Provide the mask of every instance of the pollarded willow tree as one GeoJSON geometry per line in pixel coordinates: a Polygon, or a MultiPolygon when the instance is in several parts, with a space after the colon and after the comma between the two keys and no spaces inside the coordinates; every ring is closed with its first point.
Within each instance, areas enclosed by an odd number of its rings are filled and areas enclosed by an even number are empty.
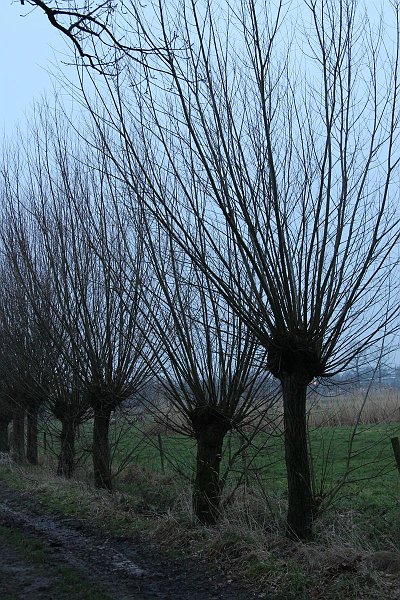
{"type": "Polygon", "coordinates": [[[10,451],[9,438],[9,425],[12,420],[13,412],[13,407],[11,402],[7,395],[3,391],[0,401],[0,452],[4,453],[8,453],[10,451]]]}
{"type": "Polygon", "coordinates": [[[57,469],[57,475],[70,479],[75,472],[76,460],[75,444],[79,426],[90,418],[90,408],[88,395],[75,369],[70,366],[77,365],[73,347],[65,348],[52,373],[47,401],[47,405],[50,411],[61,422],[60,441],[57,469]],[[69,361],[64,360],[65,353],[68,353],[69,361]]]}
{"type": "Polygon", "coordinates": [[[143,331],[144,296],[150,286],[151,272],[143,252],[142,231],[130,229],[130,251],[128,256],[123,226],[113,212],[114,198],[122,194],[128,195],[124,186],[111,176],[103,156],[99,156],[95,167],[88,166],[93,157],[86,147],[77,148],[64,128],[62,120],[42,118],[28,140],[26,153],[17,165],[8,165],[15,176],[6,178],[7,184],[2,187],[4,213],[2,234],[4,250],[12,265],[16,279],[26,294],[36,318],[50,337],[57,352],[56,375],[52,380],[51,401],[58,415],[69,431],[69,455],[61,458],[59,473],[70,475],[74,433],[62,412],[68,411],[68,417],[80,418],[88,405],[93,411],[93,469],[95,486],[113,491],[112,458],[109,437],[110,420],[115,410],[144,386],[152,376],[151,366],[157,347],[152,347],[143,331]],[[47,273],[51,286],[51,320],[40,310],[43,298],[42,273],[47,273]]]}
{"type": "MultiPolygon", "coordinates": [[[[151,340],[156,341],[163,350],[155,364],[154,376],[158,379],[167,401],[173,410],[168,419],[169,428],[196,440],[196,458],[192,498],[194,516],[204,525],[215,525],[221,514],[221,496],[227,473],[221,475],[221,466],[226,435],[231,431],[247,431],[234,456],[239,456],[258,430],[261,422],[265,422],[265,414],[279,398],[271,383],[265,368],[265,351],[245,323],[215,291],[209,279],[193,264],[172,239],[147,217],[143,215],[141,220],[145,229],[146,246],[158,286],[148,298],[147,308],[148,318],[146,328],[151,340]]],[[[149,398],[146,406],[157,415],[158,411],[149,398]]]]}
{"type": "Polygon", "coordinates": [[[86,99],[104,147],[127,185],[142,196],[143,203],[255,334],[267,352],[267,368],[281,383],[284,405],[285,451],[288,485],[287,533],[294,538],[310,539],[316,506],[312,495],[306,426],[306,397],[309,384],[318,377],[330,377],[347,368],[355,358],[398,327],[398,262],[399,220],[398,205],[399,145],[399,5],[391,3],[391,25],[385,27],[383,20],[371,20],[357,0],[306,0],[290,5],[253,0],[235,3],[184,2],[176,6],[160,2],[155,10],[159,25],[146,28],[148,42],[161,50],[151,58],[153,71],[141,72],[129,57],[114,78],[107,77],[108,90],[98,85],[107,119],[96,110],[92,95],[86,99]],[[226,227],[234,242],[228,261],[226,227]],[[116,149],[115,132],[119,132],[120,148],[116,149]],[[183,42],[170,45],[171,38],[183,42]]]}
{"type": "MultiPolygon", "coordinates": [[[[1,367],[0,384],[3,395],[7,398],[12,411],[13,420],[12,449],[15,459],[21,462],[26,458],[29,463],[38,464],[38,429],[39,411],[48,398],[50,377],[55,365],[56,354],[50,338],[42,328],[33,311],[24,289],[14,275],[14,268],[3,254],[1,268],[0,316],[1,358],[1,367]],[[25,416],[26,418],[26,437],[25,434],[25,416]]],[[[49,319],[49,302],[47,281],[41,280],[42,295],[40,307],[44,319],[49,319]]]]}

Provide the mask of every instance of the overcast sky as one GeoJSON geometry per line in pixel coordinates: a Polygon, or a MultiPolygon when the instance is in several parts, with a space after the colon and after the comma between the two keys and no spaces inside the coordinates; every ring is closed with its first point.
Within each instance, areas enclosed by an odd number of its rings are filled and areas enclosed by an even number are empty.
{"type": "MultiPolygon", "coordinates": [[[[3,136],[3,132],[10,134],[18,123],[24,123],[25,113],[29,113],[34,101],[39,99],[44,93],[51,97],[55,80],[49,72],[57,73],[57,63],[68,60],[72,55],[63,37],[50,24],[42,12],[35,10],[28,13],[27,7],[22,7],[19,1],[2,0],[2,8],[0,18],[0,71],[1,75],[0,96],[0,135],[3,136]]],[[[69,68],[61,65],[62,70],[69,68]]]]}
{"type": "MultiPolygon", "coordinates": [[[[1,75],[0,96],[0,140],[3,136],[3,132],[11,134],[18,123],[23,124],[25,120],[25,114],[29,114],[34,100],[39,100],[44,93],[51,99],[54,84],[59,86],[51,73],[56,74],[61,68],[64,75],[74,78],[74,69],[65,65],[73,55],[72,49],[68,45],[64,37],[51,26],[41,10],[30,10],[26,4],[23,8],[18,0],[2,0],[2,9],[0,17],[0,71],[1,75]]],[[[382,4],[377,0],[364,0],[369,9],[370,15],[377,14],[376,7],[382,4]]],[[[389,7],[389,0],[385,0],[386,6],[385,16],[389,25],[392,17],[389,7]]]]}

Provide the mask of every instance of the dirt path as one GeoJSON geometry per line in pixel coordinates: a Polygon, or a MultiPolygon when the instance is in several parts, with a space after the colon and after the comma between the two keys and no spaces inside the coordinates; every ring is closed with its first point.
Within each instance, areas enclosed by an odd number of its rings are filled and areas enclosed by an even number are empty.
{"type": "Polygon", "coordinates": [[[167,558],[148,542],[139,536],[127,539],[110,536],[92,529],[79,520],[65,517],[51,517],[42,513],[38,506],[25,495],[9,490],[0,481],[0,600],[11,600],[122,600],[249,600],[258,596],[254,593],[244,589],[215,572],[201,559],[175,559],[167,558]]]}

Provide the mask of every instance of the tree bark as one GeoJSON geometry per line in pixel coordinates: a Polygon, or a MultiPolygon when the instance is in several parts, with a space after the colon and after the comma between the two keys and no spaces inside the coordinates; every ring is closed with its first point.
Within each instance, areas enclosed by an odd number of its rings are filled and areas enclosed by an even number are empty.
{"type": "Polygon", "coordinates": [[[285,453],[288,487],[287,535],[291,538],[306,541],[312,539],[313,503],[307,433],[306,408],[307,383],[302,374],[292,373],[281,378],[283,394],[285,441],[285,453]]]}
{"type": "Polygon", "coordinates": [[[61,419],[62,427],[60,436],[61,446],[58,461],[57,475],[70,479],[74,473],[75,465],[75,444],[76,428],[75,421],[70,419],[61,419]]]}
{"type": "Polygon", "coordinates": [[[12,422],[11,451],[12,457],[15,462],[21,464],[25,462],[25,407],[21,406],[16,406],[14,410],[12,422]]]}
{"type": "Polygon", "coordinates": [[[94,485],[98,488],[106,489],[111,492],[113,491],[113,485],[111,469],[111,456],[109,440],[109,429],[111,413],[111,409],[105,408],[101,406],[94,407],[93,447],[94,485]]]}
{"type": "Polygon", "coordinates": [[[197,442],[196,471],[193,492],[193,511],[199,522],[205,525],[215,525],[220,516],[221,487],[220,476],[220,468],[224,438],[229,427],[226,419],[211,409],[205,408],[191,416],[197,442]]]}
{"type": "Polygon", "coordinates": [[[26,456],[29,463],[34,465],[38,465],[38,418],[39,406],[33,406],[28,409],[27,414],[27,449],[26,456]]]}
{"type": "Polygon", "coordinates": [[[10,448],[9,446],[8,427],[9,423],[11,419],[0,419],[0,452],[9,452],[10,448]]]}

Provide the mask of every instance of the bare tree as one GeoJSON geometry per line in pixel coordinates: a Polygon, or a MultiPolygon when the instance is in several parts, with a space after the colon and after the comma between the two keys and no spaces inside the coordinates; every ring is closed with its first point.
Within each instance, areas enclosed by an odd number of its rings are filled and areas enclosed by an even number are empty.
{"type": "Polygon", "coordinates": [[[88,404],[82,396],[73,375],[70,365],[74,363],[71,346],[68,346],[68,337],[59,327],[58,311],[53,310],[56,305],[55,291],[52,286],[51,270],[47,269],[42,250],[37,244],[38,240],[31,220],[27,218],[28,211],[18,208],[7,214],[7,206],[10,201],[18,203],[24,195],[21,186],[22,176],[18,169],[12,169],[13,161],[7,156],[7,168],[2,169],[1,195],[5,212],[2,224],[2,250],[5,257],[2,272],[0,323],[2,338],[2,387],[9,406],[14,408],[14,430],[13,437],[14,455],[21,460],[25,457],[25,416],[27,425],[26,438],[26,457],[29,463],[38,464],[38,413],[43,404],[61,421],[60,448],[58,471],[60,475],[71,477],[74,469],[74,441],[77,426],[87,417],[88,404]],[[65,355],[69,355],[69,363],[65,362],[65,355]],[[30,250],[27,255],[28,241],[30,250]]]}
{"type": "MultiPolygon", "coordinates": [[[[16,463],[22,463],[26,461],[25,442],[25,427],[26,405],[24,395],[24,390],[23,381],[21,381],[21,363],[15,362],[13,350],[8,351],[9,340],[10,324],[7,324],[7,328],[1,327],[1,362],[2,368],[0,374],[1,396],[2,394],[1,407],[2,440],[3,451],[7,451],[9,447],[8,425],[12,421],[12,427],[10,439],[11,454],[16,463]]],[[[14,328],[13,335],[17,334],[14,328]]]]}
{"type": "MultiPolygon", "coordinates": [[[[48,377],[53,365],[54,353],[48,337],[43,334],[35,317],[23,288],[16,279],[11,265],[7,260],[3,260],[1,272],[2,284],[0,294],[0,327],[2,343],[1,352],[2,371],[1,376],[1,383],[4,395],[13,411],[13,442],[14,456],[21,462],[25,457],[32,464],[38,464],[38,417],[40,408],[47,398],[48,390],[48,377]],[[25,451],[25,412],[26,414],[26,454],[25,451]]],[[[40,309],[45,310],[43,302],[40,309]]]]}
{"type": "Polygon", "coordinates": [[[118,41],[113,32],[112,20],[116,11],[115,4],[109,0],[96,3],[87,3],[83,6],[74,1],[68,0],[53,3],[40,0],[20,0],[21,5],[28,6],[32,9],[41,10],[48,19],[50,24],[70,40],[81,58],[88,60],[91,66],[95,66],[94,54],[84,48],[86,40],[90,43],[98,39],[108,46],[123,47],[123,43],[118,41]]]}
{"type": "Polygon", "coordinates": [[[9,425],[12,419],[12,405],[6,395],[0,399],[0,452],[9,452],[10,448],[9,443],[9,425]]]}
{"type": "MultiPolygon", "coordinates": [[[[119,0],[117,3],[111,0],[101,0],[97,2],[90,2],[81,3],[74,0],[58,0],[54,2],[43,0],[20,0],[21,5],[26,6],[31,10],[41,11],[47,18],[51,26],[60,32],[71,44],[83,64],[100,73],[109,75],[115,73],[121,58],[128,58],[136,63],[146,70],[151,67],[151,59],[153,55],[161,56],[165,48],[159,46],[147,32],[147,25],[143,15],[149,8],[136,1],[119,0]]],[[[168,42],[173,46],[175,34],[168,42]]]]}
{"type": "Polygon", "coordinates": [[[258,338],[268,353],[267,367],[281,382],[284,404],[285,452],[288,481],[288,535],[302,539],[311,538],[315,506],[312,494],[306,430],[306,399],[308,386],[315,378],[330,377],[347,368],[359,353],[365,351],[398,327],[398,286],[396,245],[399,239],[398,190],[394,184],[399,171],[399,6],[393,2],[393,27],[384,31],[383,22],[372,23],[353,0],[302,2],[294,23],[292,14],[281,1],[272,8],[268,2],[249,0],[219,8],[206,1],[184,3],[179,10],[160,2],[159,9],[163,69],[140,85],[136,65],[127,62],[114,79],[107,78],[108,91],[96,86],[108,115],[106,120],[87,94],[88,106],[108,154],[128,186],[141,195],[146,206],[258,338]],[[227,227],[233,242],[234,260],[227,260],[227,227]],[[179,53],[168,44],[173,34],[183,42],[179,53]],[[120,151],[116,151],[115,132],[120,134],[120,151]],[[142,175],[139,189],[137,171],[142,175]]]}
{"type": "MultiPolygon", "coordinates": [[[[71,478],[74,474],[76,463],[75,443],[77,431],[80,425],[87,421],[90,417],[89,408],[90,408],[88,398],[76,373],[70,366],[75,362],[73,359],[68,361],[63,360],[63,354],[61,354],[59,363],[55,367],[50,381],[47,405],[52,413],[61,422],[60,441],[60,450],[58,458],[57,475],[67,478],[71,478]]],[[[70,348],[68,355],[73,357],[73,352],[70,348]]]]}
{"type": "MultiPolygon", "coordinates": [[[[270,391],[262,350],[255,336],[210,285],[210,280],[189,262],[184,252],[149,219],[143,218],[142,222],[146,229],[146,244],[159,285],[148,298],[146,307],[148,315],[147,330],[153,340],[158,340],[164,352],[159,354],[154,373],[163,388],[166,402],[174,409],[168,420],[168,427],[196,439],[196,462],[193,493],[193,509],[196,517],[202,524],[213,525],[219,519],[222,487],[220,472],[225,435],[230,431],[253,426],[256,431],[255,425],[276,400],[276,396],[270,391]]],[[[154,410],[149,399],[147,405],[154,410]]]]}
{"type": "MultiPolygon", "coordinates": [[[[91,170],[83,153],[79,159],[74,157],[70,140],[64,136],[60,124],[43,121],[42,125],[30,139],[30,154],[18,181],[9,179],[6,194],[8,233],[5,237],[6,251],[11,258],[20,284],[24,287],[38,319],[44,318],[37,300],[41,298],[41,264],[51,282],[52,295],[51,308],[52,318],[51,335],[55,346],[66,365],[66,371],[73,385],[69,392],[82,394],[93,411],[93,460],[95,485],[111,491],[113,487],[109,439],[108,435],[111,416],[116,408],[144,385],[151,375],[151,357],[153,353],[138,323],[141,318],[143,283],[149,276],[139,231],[136,238],[130,237],[132,246],[128,265],[123,236],[119,234],[120,223],[112,215],[113,195],[122,193],[115,179],[109,180],[103,158],[99,156],[98,171],[91,170]],[[122,303],[121,296],[124,292],[126,296],[122,303]],[[117,278],[128,277],[125,282],[117,278]]],[[[47,321],[41,320],[41,326],[46,329],[47,321]]]]}

